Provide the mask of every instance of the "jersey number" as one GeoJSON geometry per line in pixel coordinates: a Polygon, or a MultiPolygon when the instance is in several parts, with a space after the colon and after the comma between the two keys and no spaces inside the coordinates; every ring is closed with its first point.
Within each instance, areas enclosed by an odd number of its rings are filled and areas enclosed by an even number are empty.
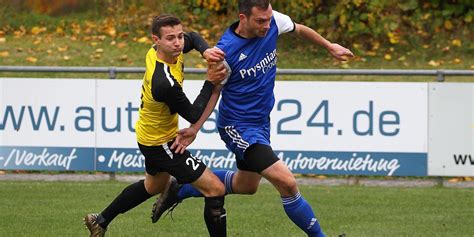
{"type": "Polygon", "coordinates": [[[198,168],[200,164],[198,163],[202,162],[191,156],[192,157],[188,157],[186,160],[186,163],[187,165],[192,167],[194,169],[192,170],[197,170],[197,168],[198,168]]]}

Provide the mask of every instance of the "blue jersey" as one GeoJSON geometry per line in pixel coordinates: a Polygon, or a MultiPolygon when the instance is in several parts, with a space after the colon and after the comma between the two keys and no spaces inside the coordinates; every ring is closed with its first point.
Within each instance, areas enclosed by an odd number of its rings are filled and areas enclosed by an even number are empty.
{"type": "Polygon", "coordinates": [[[229,78],[222,89],[222,96],[219,107],[218,127],[235,126],[241,127],[268,126],[270,120],[269,116],[275,101],[273,92],[276,74],[277,52],[276,48],[278,36],[283,33],[294,31],[295,25],[289,17],[274,10],[270,26],[270,28],[265,37],[259,37],[248,39],[242,37],[235,33],[238,21],[229,27],[218,42],[217,47],[223,50],[226,54],[225,59],[232,72],[229,78]]]}

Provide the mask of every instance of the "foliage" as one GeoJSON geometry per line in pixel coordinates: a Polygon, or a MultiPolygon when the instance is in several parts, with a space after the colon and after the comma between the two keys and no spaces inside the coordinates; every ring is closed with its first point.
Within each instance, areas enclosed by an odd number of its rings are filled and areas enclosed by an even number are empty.
{"type": "MultiPolygon", "coordinates": [[[[103,60],[103,64],[108,65],[112,62],[101,52],[109,52],[108,47],[124,52],[114,55],[114,63],[125,63],[132,65],[142,58],[141,53],[132,50],[132,45],[148,46],[151,42],[149,38],[151,21],[154,16],[165,12],[177,15],[182,19],[186,31],[197,31],[207,39],[211,45],[215,43],[230,23],[237,20],[237,0],[67,0],[61,1],[39,0],[0,0],[0,59],[6,63],[13,62],[15,58],[25,55],[28,64],[37,65],[44,62],[45,52],[49,55],[55,55],[55,48],[61,48],[60,52],[66,64],[84,65],[84,61],[77,61],[77,55],[89,54],[90,60],[103,60]],[[55,41],[61,42],[68,41],[80,48],[82,43],[93,47],[79,49],[77,54],[72,54],[70,48],[54,46],[55,41]],[[16,46],[12,49],[11,44],[31,41],[34,47],[16,46]]],[[[456,68],[473,69],[472,60],[474,53],[473,29],[474,3],[469,0],[404,0],[400,1],[366,0],[341,0],[337,1],[317,0],[279,0],[272,3],[274,9],[289,15],[296,22],[307,25],[317,31],[332,42],[337,42],[351,49],[357,56],[353,61],[360,62],[360,65],[339,63],[326,60],[324,64],[339,67],[368,67],[363,63],[372,58],[389,62],[392,67],[412,67],[419,63],[416,67],[443,67],[451,65],[456,68]]],[[[322,61],[314,58],[320,48],[305,44],[284,35],[280,41],[280,55],[285,54],[285,50],[300,54],[309,59],[312,65],[320,65],[322,61]]],[[[85,64],[98,62],[86,60],[85,64]]]]}
{"type": "MultiPolygon", "coordinates": [[[[399,44],[408,45],[414,41],[430,42],[438,33],[445,33],[449,35],[460,34],[473,38],[472,32],[474,12],[474,2],[469,0],[410,0],[396,1],[374,0],[341,0],[337,1],[313,0],[281,0],[272,2],[273,8],[292,17],[294,21],[313,27],[320,33],[335,41],[344,42],[355,42],[363,45],[367,49],[377,49],[381,43],[385,45],[395,45],[399,44]]],[[[218,14],[228,14],[230,9],[235,12],[235,8],[229,8],[229,4],[235,7],[237,0],[183,0],[194,13],[206,12],[200,16],[205,17],[211,12],[218,14]]]]}

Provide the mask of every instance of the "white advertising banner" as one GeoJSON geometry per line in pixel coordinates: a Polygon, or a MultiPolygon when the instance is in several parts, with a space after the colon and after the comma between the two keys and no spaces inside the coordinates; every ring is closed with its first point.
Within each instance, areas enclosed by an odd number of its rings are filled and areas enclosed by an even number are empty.
{"type": "Polygon", "coordinates": [[[430,146],[429,147],[429,153],[428,174],[432,176],[474,176],[474,83],[432,83],[429,89],[430,96],[429,105],[430,110],[429,135],[430,146]]]}
{"type": "MultiPolygon", "coordinates": [[[[427,175],[428,83],[321,82],[277,81],[275,88],[275,105],[271,115],[271,142],[276,154],[296,173],[420,176],[427,175]]],[[[0,79],[2,98],[0,105],[0,131],[3,137],[0,155],[0,169],[100,170],[105,171],[143,171],[143,157],[137,148],[134,130],[140,99],[141,80],[4,79],[0,79]]],[[[190,150],[213,169],[236,169],[233,154],[226,149],[217,132],[216,121],[218,112],[217,107],[201,130],[190,150]]],[[[184,86],[189,98],[193,100],[201,88],[202,81],[187,80],[184,86]]],[[[181,119],[179,127],[186,127],[188,123],[181,119]]]]}

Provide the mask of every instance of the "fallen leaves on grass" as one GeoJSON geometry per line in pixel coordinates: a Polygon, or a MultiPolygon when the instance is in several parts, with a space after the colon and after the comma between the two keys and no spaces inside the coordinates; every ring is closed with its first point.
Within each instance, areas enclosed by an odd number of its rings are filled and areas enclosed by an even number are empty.
{"type": "Polygon", "coordinates": [[[149,40],[150,39],[146,36],[145,36],[138,38],[136,41],[136,42],[141,43],[147,43],[149,40]]]}
{"type": "Polygon", "coordinates": [[[28,62],[33,63],[35,63],[39,60],[37,58],[33,57],[27,57],[25,60],[28,62]]]}
{"type": "Polygon", "coordinates": [[[430,60],[428,63],[430,66],[437,67],[441,65],[441,62],[440,61],[430,60]]]}
{"type": "Polygon", "coordinates": [[[9,57],[9,52],[7,51],[0,51],[0,57],[9,57]]]}
{"type": "Polygon", "coordinates": [[[33,26],[30,32],[32,33],[30,34],[37,35],[39,34],[47,31],[47,28],[45,27],[41,27],[35,26],[34,28],[33,26]]]}
{"type": "Polygon", "coordinates": [[[456,39],[452,40],[451,44],[454,46],[461,47],[462,45],[462,43],[460,39],[456,39]]]}

